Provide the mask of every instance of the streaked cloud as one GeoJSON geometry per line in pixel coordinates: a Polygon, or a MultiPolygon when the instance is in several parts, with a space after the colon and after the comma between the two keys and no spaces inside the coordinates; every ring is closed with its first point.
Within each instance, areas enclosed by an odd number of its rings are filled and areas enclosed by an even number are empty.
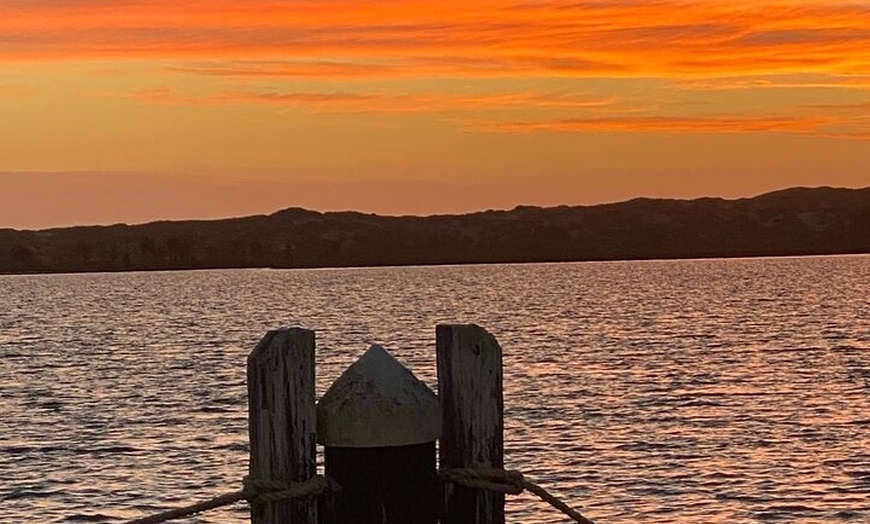
{"type": "Polygon", "coordinates": [[[224,102],[276,104],[291,106],[298,106],[314,112],[345,113],[444,113],[458,111],[478,111],[490,109],[561,109],[598,108],[614,105],[619,101],[616,97],[598,98],[561,93],[521,93],[454,95],[433,93],[429,94],[391,95],[375,94],[341,93],[265,92],[237,92],[217,95],[211,100],[224,102]]]}
{"type": "MultiPolygon", "coordinates": [[[[170,87],[166,86],[162,86],[143,89],[124,96],[148,103],[190,104],[194,104],[200,101],[196,98],[188,95],[181,95],[170,87]]],[[[103,96],[112,96],[112,94],[100,94],[103,96]]]]}
{"type": "Polygon", "coordinates": [[[213,60],[206,62],[190,62],[166,67],[167,71],[233,78],[330,78],[354,80],[363,80],[372,78],[391,79],[455,76],[460,77],[513,78],[520,76],[576,76],[582,72],[590,75],[607,74],[625,74],[627,69],[615,62],[605,62],[563,57],[529,56],[503,56],[471,57],[459,56],[379,57],[361,57],[356,61],[318,60],[213,60]]]}
{"type": "Polygon", "coordinates": [[[577,76],[660,77],[681,78],[802,73],[870,75],[870,6],[860,3],[783,0],[772,2],[698,0],[616,1],[547,1],[527,3],[504,0],[445,2],[439,0],[387,1],[320,0],[243,2],[225,0],[181,2],[162,0],[76,1],[44,0],[38,1],[6,1],[0,4],[0,61],[127,59],[143,58],[167,60],[175,70],[215,75],[366,77],[427,75],[494,76],[577,76]]]}
{"type": "Polygon", "coordinates": [[[654,133],[684,134],[763,133],[794,134],[827,138],[866,139],[870,132],[870,99],[851,102],[790,104],[791,111],[758,115],[751,111],[722,114],[697,114],[703,110],[715,110],[716,103],[700,104],[688,114],[673,108],[662,108],[641,99],[626,100],[618,96],[605,97],[559,91],[546,92],[524,91],[497,93],[438,93],[391,94],[372,92],[259,91],[251,90],[224,91],[203,95],[184,93],[167,86],[158,86],[127,93],[95,93],[97,97],[110,98],[122,97],[148,104],[212,106],[262,105],[296,110],[313,114],[345,115],[360,114],[430,114],[467,132],[488,133],[654,133]],[[536,118],[516,119],[510,115],[536,115],[536,118]]]}
{"type": "Polygon", "coordinates": [[[846,104],[829,103],[827,104],[813,104],[806,107],[828,111],[840,111],[851,112],[858,111],[862,119],[870,120],[870,100],[860,103],[846,104]]]}
{"type": "Polygon", "coordinates": [[[314,113],[427,113],[478,112],[484,110],[528,109],[536,110],[614,109],[622,100],[617,96],[603,97],[563,92],[523,92],[458,94],[442,93],[393,94],[352,92],[250,91],[227,91],[197,96],[180,92],[168,86],[157,86],[126,93],[99,92],[92,95],[101,98],[120,97],[154,104],[213,105],[261,104],[283,107],[295,107],[314,113]]]}
{"type": "Polygon", "coordinates": [[[833,89],[856,90],[870,90],[870,75],[834,74],[830,75],[820,74],[785,74],[781,75],[757,76],[734,76],[678,80],[673,84],[678,88],[688,90],[711,91],[768,89],[833,89]]]}
{"type": "Polygon", "coordinates": [[[626,132],[643,133],[783,133],[815,134],[821,132],[824,128],[832,123],[831,119],[819,117],[749,116],[705,116],[683,117],[637,116],[614,118],[574,118],[547,120],[487,122],[469,122],[465,124],[469,130],[492,132],[555,132],[586,133],[621,133],[626,132]]]}
{"type": "Polygon", "coordinates": [[[285,61],[276,60],[266,61],[247,60],[249,61],[225,61],[191,62],[180,65],[167,66],[166,71],[221,77],[256,78],[343,78],[347,79],[375,77],[401,77],[416,74],[404,64],[396,63],[357,63],[337,61],[319,60],[303,61],[305,60],[285,61]]]}

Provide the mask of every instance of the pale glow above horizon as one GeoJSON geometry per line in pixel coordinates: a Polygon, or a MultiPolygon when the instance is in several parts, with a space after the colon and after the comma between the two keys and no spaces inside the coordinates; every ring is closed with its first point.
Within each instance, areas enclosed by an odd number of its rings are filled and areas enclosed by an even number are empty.
{"type": "Polygon", "coordinates": [[[765,2],[705,0],[538,2],[487,0],[456,3],[433,1],[270,0],[261,2],[136,0],[0,1],[0,227],[35,228],[65,225],[234,216],[270,212],[286,207],[406,214],[451,213],[529,205],[592,204],[638,197],[741,197],[792,186],[869,186],[870,177],[870,3],[796,0],[765,2]]]}

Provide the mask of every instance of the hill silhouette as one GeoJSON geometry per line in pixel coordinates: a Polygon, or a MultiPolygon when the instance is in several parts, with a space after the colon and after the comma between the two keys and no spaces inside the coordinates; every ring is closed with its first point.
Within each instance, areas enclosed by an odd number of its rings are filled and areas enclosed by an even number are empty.
{"type": "Polygon", "coordinates": [[[287,268],[515,262],[530,262],[870,253],[870,189],[821,188],[791,188],[735,201],[716,198],[681,200],[640,198],[614,204],[544,208],[523,205],[509,211],[487,211],[463,215],[411,216],[394,217],[352,212],[317,212],[294,207],[270,215],[208,221],[168,221],[137,225],[88,226],[32,231],[0,229],[0,273],[78,272],[259,267],[287,268]]]}

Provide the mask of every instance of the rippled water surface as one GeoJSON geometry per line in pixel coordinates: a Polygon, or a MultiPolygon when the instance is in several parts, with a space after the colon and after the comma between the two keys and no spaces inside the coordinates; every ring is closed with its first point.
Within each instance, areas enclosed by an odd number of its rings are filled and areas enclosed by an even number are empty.
{"type": "MultiPolygon", "coordinates": [[[[434,388],[434,327],[437,323],[476,322],[489,329],[504,346],[507,466],[521,470],[600,523],[870,523],[870,257],[840,257],[289,271],[260,270],[0,277],[0,522],[114,522],[236,489],[247,468],[245,356],[268,329],[297,324],[318,331],[318,394],[373,341],[382,343],[434,388]]],[[[509,523],[568,522],[559,514],[526,495],[509,499],[509,523]]],[[[243,504],[183,521],[205,523],[247,523],[247,507],[243,504]]]]}

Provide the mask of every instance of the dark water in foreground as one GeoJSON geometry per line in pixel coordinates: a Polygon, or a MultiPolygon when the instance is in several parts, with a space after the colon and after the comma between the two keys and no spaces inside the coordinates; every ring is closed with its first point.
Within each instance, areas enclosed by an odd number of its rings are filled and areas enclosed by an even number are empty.
{"type": "MultiPolygon", "coordinates": [[[[295,324],[318,330],[318,394],[371,343],[380,342],[434,386],[434,325],[443,322],[477,322],[495,334],[505,350],[507,462],[601,523],[869,523],[870,515],[870,257],[848,257],[291,271],[236,271],[0,277],[0,522],[112,522],[236,489],[247,465],[245,356],[269,328],[295,324]]],[[[508,501],[510,523],[567,522],[561,515],[523,494],[508,501]]],[[[241,505],[185,521],[212,523],[247,523],[246,507],[241,505]]]]}

